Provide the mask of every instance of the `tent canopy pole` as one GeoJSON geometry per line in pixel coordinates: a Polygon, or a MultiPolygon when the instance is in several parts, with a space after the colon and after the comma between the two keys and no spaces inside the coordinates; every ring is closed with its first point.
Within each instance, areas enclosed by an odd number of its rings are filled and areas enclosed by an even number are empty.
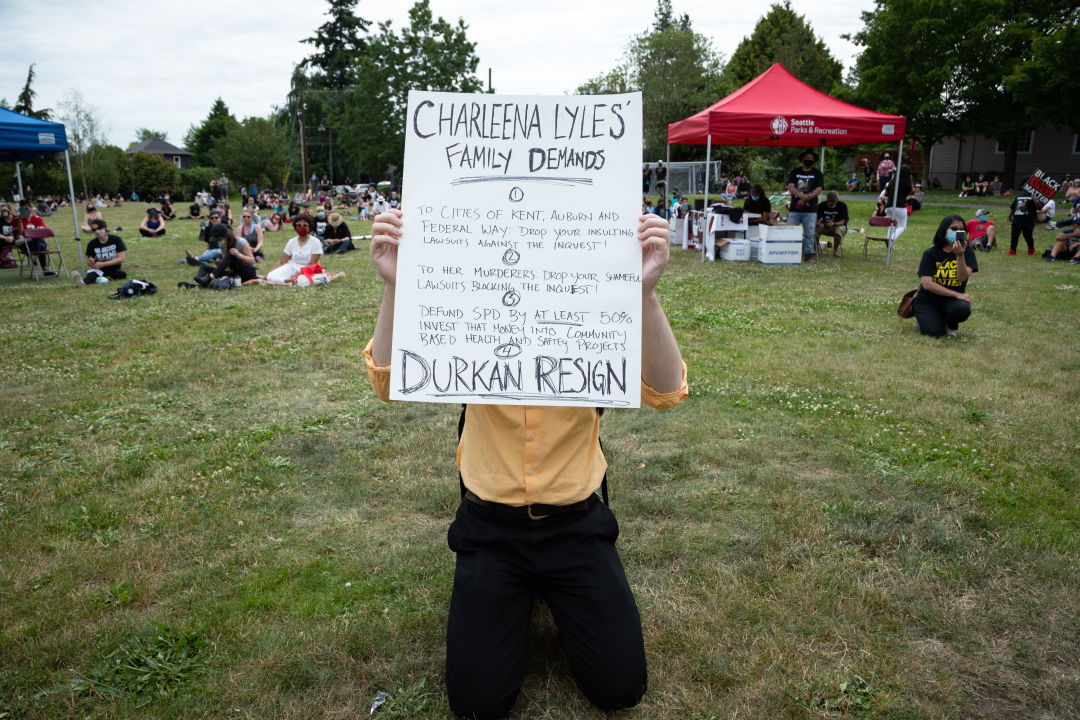
{"type": "Polygon", "coordinates": [[[65,150],[65,159],[67,170],[71,206],[72,210],[76,245],[80,260],[81,274],[85,275],[86,270],[85,263],[81,247],[80,228],[78,221],[71,169],[69,154],[68,150],[65,150]]]}
{"type": "Polygon", "coordinates": [[[19,195],[20,201],[24,201],[26,200],[24,191],[23,187],[23,183],[21,175],[21,162],[16,161],[16,172],[19,195]]]}
{"type": "MultiPolygon", "coordinates": [[[[705,174],[704,210],[707,214],[709,206],[710,173],[711,157],[711,132],[707,137],[707,156],[705,174]]],[[[705,256],[705,239],[703,236],[700,243],[701,249],[702,262],[704,262],[705,256]]],[[[708,223],[706,219],[706,233],[708,230],[708,223]]]]}

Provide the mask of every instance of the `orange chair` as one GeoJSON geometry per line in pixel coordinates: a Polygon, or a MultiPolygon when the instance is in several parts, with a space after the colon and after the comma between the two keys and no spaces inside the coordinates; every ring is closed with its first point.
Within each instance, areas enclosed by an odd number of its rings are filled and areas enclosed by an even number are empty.
{"type": "Polygon", "coordinates": [[[20,277],[28,268],[30,276],[37,281],[41,276],[58,275],[61,268],[70,279],[70,273],[66,267],[58,241],[50,228],[31,228],[24,228],[22,238],[17,245],[20,257],[20,277]],[[28,240],[42,239],[45,243],[45,250],[30,250],[28,240]],[[40,257],[46,258],[46,269],[43,274],[39,267],[40,257]],[[53,238],[54,249],[48,249],[48,238],[53,238]],[[53,260],[54,254],[58,262],[58,266],[53,260]]]}
{"type": "Polygon", "coordinates": [[[864,259],[867,255],[867,250],[870,241],[880,241],[886,244],[887,251],[886,264],[888,266],[891,260],[891,256],[895,241],[895,232],[897,225],[895,220],[888,217],[874,216],[870,218],[864,241],[864,259]],[[884,236],[881,235],[882,231],[872,229],[884,227],[889,229],[884,232],[884,236]]]}

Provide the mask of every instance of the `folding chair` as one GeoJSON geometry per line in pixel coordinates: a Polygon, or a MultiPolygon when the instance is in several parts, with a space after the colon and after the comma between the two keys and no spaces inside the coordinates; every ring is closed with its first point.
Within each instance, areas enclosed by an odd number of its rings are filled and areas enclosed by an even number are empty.
{"type": "Polygon", "coordinates": [[[48,228],[31,228],[23,229],[22,242],[17,244],[20,256],[20,276],[24,275],[24,270],[28,268],[30,276],[35,280],[40,279],[39,258],[46,257],[46,267],[53,273],[58,275],[61,268],[70,279],[70,273],[67,269],[62,254],[58,240],[52,230],[48,228]],[[42,239],[45,243],[45,250],[30,250],[29,240],[42,239]],[[48,238],[53,238],[55,249],[48,249],[48,238]],[[57,257],[59,265],[54,264],[53,255],[57,257]]]}
{"type": "Polygon", "coordinates": [[[872,216],[868,222],[869,226],[866,233],[864,241],[864,258],[866,258],[868,246],[870,241],[880,241],[886,244],[887,250],[886,265],[888,266],[891,260],[891,255],[895,240],[895,232],[897,225],[896,221],[890,217],[872,216]],[[881,231],[872,229],[872,228],[888,227],[884,237],[880,235],[881,231]]]}

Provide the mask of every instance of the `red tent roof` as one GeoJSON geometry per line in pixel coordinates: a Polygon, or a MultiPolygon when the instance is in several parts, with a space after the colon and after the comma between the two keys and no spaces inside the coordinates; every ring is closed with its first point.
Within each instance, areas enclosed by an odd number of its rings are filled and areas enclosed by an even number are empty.
{"type": "Polygon", "coordinates": [[[668,126],[668,142],[672,144],[705,144],[710,133],[713,144],[730,145],[785,146],[848,145],[879,142],[894,142],[903,138],[906,130],[906,117],[875,112],[838,100],[811,87],[799,80],[780,64],[776,63],[752,81],[708,108],[668,126]]]}

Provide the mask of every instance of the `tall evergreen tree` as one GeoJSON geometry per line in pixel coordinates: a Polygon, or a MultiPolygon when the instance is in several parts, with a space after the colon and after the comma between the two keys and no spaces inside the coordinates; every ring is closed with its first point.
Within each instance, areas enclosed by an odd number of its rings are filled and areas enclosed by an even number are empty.
{"type": "Polygon", "coordinates": [[[213,159],[212,154],[215,140],[228,134],[230,130],[238,126],[238,121],[231,113],[223,100],[219,96],[214,103],[206,119],[198,126],[191,126],[185,135],[184,142],[185,148],[192,153],[191,163],[195,166],[212,166],[213,159]]]}
{"type": "Polygon", "coordinates": [[[48,109],[35,110],[33,106],[34,100],[37,94],[32,88],[32,83],[35,76],[34,68],[36,64],[31,64],[29,68],[26,82],[17,99],[13,109],[15,112],[45,120],[51,120],[51,111],[48,109]]]}
{"type": "Polygon", "coordinates": [[[301,67],[311,70],[315,87],[343,89],[351,85],[353,80],[352,70],[357,60],[367,52],[368,44],[364,36],[372,23],[356,14],[357,0],[328,0],[329,7],[328,14],[330,19],[318,28],[315,35],[301,41],[314,46],[315,51],[301,63],[301,67]]]}

